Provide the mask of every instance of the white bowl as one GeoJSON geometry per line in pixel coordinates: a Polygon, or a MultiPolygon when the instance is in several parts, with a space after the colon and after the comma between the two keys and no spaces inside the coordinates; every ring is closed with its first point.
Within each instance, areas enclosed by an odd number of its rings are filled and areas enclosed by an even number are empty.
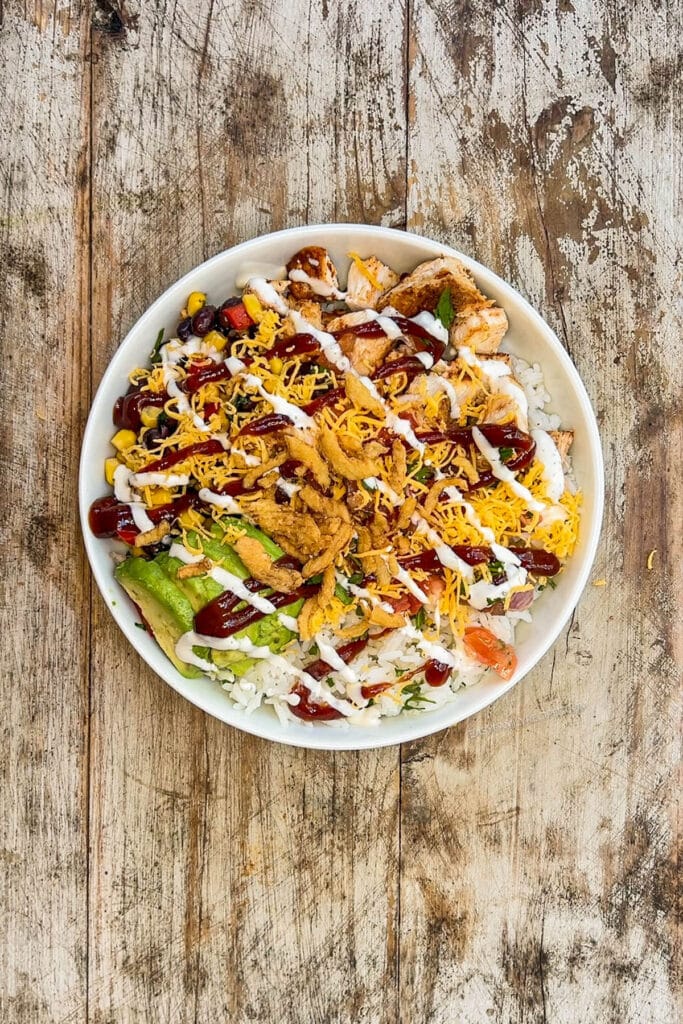
{"type": "Polygon", "coordinates": [[[117,624],[148,665],[180,694],[220,720],[261,737],[307,748],[346,749],[372,748],[412,740],[446,728],[485,708],[519,682],[535,665],[556,640],[575,607],[588,578],[598,542],[603,510],[603,464],[598,428],[587,394],[576,370],[554,333],[538,314],[510,285],[470,258],[437,242],[396,230],[359,224],[305,226],[259,237],[215,256],[174,283],[138,320],[114,356],[99,386],[85,430],[80,467],[79,490],[81,520],[87,554],[98,586],[117,624]],[[531,362],[540,362],[552,400],[552,410],[576,433],[572,450],[574,473],[584,497],[579,543],[553,591],[548,589],[534,606],[532,625],[520,624],[517,635],[518,670],[507,684],[493,677],[460,692],[456,700],[432,712],[388,718],[373,727],[292,724],[284,727],[269,706],[247,715],[233,705],[219,684],[206,678],[191,680],[181,677],[151,637],[136,627],[137,613],[114,579],[110,554],[114,543],[96,539],[89,530],[87,518],[90,503],[104,493],[103,460],[111,455],[112,409],[116,398],[128,388],[127,374],[137,365],[145,365],[158,331],[174,332],[187,295],[194,290],[206,292],[215,303],[232,293],[242,266],[251,263],[284,264],[302,245],[326,246],[341,269],[347,265],[346,253],[353,250],[365,255],[374,254],[400,272],[411,270],[418,262],[443,254],[456,256],[471,269],[481,290],[498,301],[508,315],[510,326],[504,347],[531,362]]]}

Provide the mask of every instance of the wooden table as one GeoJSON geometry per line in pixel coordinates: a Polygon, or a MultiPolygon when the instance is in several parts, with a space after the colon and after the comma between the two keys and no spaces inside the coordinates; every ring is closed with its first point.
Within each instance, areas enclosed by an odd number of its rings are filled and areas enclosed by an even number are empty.
{"type": "Polygon", "coordinates": [[[674,778],[679,752],[682,382],[680,298],[681,214],[681,2],[582,0],[433,3],[297,2],[6,0],[0,4],[3,452],[4,617],[2,916],[0,1018],[3,1024],[165,1022],[478,1024],[483,1021],[618,1024],[673,1023],[677,992],[675,915],[678,821],[674,778]],[[594,577],[562,638],[525,682],[484,713],[440,735],[397,750],[329,754],[290,749],[244,736],[196,711],[150,673],[118,632],[91,581],[77,521],[76,475],[81,435],[95,385],[128,327],[166,286],[206,257],[240,240],[284,226],[328,220],[379,222],[439,238],[471,254],[514,283],[554,326],[588,386],[603,431],[607,484],[606,521],[594,577]]]}

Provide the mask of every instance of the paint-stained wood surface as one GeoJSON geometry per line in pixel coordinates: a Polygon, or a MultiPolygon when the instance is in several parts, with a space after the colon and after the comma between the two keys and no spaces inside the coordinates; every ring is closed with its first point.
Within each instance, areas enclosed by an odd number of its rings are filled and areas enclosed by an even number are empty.
{"type": "Polygon", "coordinates": [[[587,1],[384,4],[196,0],[192,3],[6,0],[0,4],[0,182],[3,514],[3,836],[0,845],[0,1020],[9,1024],[242,1022],[460,1024],[495,1022],[662,1024],[675,1021],[681,978],[675,914],[680,819],[674,773],[680,757],[682,438],[681,253],[681,3],[587,1]],[[94,388],[120,339],[146,306],[178,276],[217,250],[264,231],[326,219],[404,226],[460,247],[511,280],[544,314],[574,358],[596,406],[606,454],[607,513],[595,578],[561,640],[523,684],[481,715],[439,736],[395,750],[327,755],[276,747],[230,730],[187,705],[151,673],[127,646],[90,583],[77,528],[76,466],[83,423],[94,388]]]}

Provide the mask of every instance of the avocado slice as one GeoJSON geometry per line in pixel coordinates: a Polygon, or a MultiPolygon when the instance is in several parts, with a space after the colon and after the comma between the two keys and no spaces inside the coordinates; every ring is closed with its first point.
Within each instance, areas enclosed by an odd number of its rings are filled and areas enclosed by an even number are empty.
{"type": "Polygon", "coordinates": [[[190,602],[177,585],[171,581],[156,561],[149,561],[141,557],[129,557],[115,568],[115,577],[132,600],[139,608],[159,645],[180,673],[187,678],[196,678],[202,674],[198,668],[180,661],[175,654],[175,644],[182,634],[193,629],[194,610],[190,602]]]}
{"type": "MultiPolygon", "coordinates": [[[[199,576],[182,579],[178,579],[177,573],[184,563],[180,559],[172,557],[166,552],[161,552],[153,559],[171,581],[177,586],[189,601],[195,613],[216,597],[222,592],[223,587],[208,575],[199,576]]],[[[206,554],[210,556],[208,550],[206,554]]]]}
{"type": "MultiPolygon", "coordinates": [[[[277,653],[282,650],[295,634],[279,621],[278,614],[286,614],[296,618],[303,607],[303,598],[275,612],[270,614],[235,634],[235,638],[247,638],[257,646],[268,646],[273,653],[277,653]]],[[[214,650],[212,653],[214,664],[221,668],[228,668],[238,677],[242,676],[257,663],[257,659],[251,658],[238,651],[222,651],[214,650]]]]}

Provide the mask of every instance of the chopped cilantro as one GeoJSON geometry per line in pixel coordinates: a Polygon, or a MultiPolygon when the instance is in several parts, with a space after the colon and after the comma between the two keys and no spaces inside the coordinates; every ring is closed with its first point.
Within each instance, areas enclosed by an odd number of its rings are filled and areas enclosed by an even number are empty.
{"type": "Polygon", "coordinates": [[[434,315],[438,318],[446,329],[449,329],[455,317],[450,291],[446,288],[441,294],[437,305],[434,311],[434,315]]]}
{"type": "Polygon", "coordinates": [[[547,579],[547,585],[551,587],[552,590],[556,589],[557,584],[555,580],[553,578],[549,577],[547,579]]]}
{"type": "Polygon", "coordinates": [[[490,572],[494,576],[505,573],[505,569],[503,563],[498,560],[493,560],[488,563],[488,567],[490,572]]]}
{"type": "Polygon", "coordinates": [[[253,408],[253,403],[251,397],[244,395],[238,395],[232,399],[232,404],[236,411],[241,412],[248,411],[253,408]]]}
{"type": "Polygon", "coordinates": [[[409,473],[414,480],[421,483],[424,483],[431,479],[435,476],[435,470],[433,466],[424,465],[414,473],[409,473]]]}
{"type": "Polygon", "coordinates": [[[356,572],[351,575],[348,579],[349,584],[358,586],[362,584],[364,576],[362,572],[356,572]]]}
{"type": "Polygon", "coordinates": [[[421,630],[424,626],[426,618],[426,615],[424,607],[420,607],[418,611],[412,618],[413,623],[417,629],[421,630]]]}
{"type": "Polygon", "coordinates": [[[421,693],[421,684],[417,682],[412,682],[403,689],[403,695],[407,694],[408,698],[403,702],[403,710],[421,710],[421,704],[428,703],[436,703],[425,696],[421,693]]]}
{"type": "Polygon", "coordinates": [[[141,630],[146,632],[147,630],[145,625],[141,622],[135,622],[134,625],[141,630]]]}
{"type": "Polygon", "coordinates": [[[150,359],[153,364],[161,360],[160,349],[163,343],[164,335],[164,330],[162,327],[158,334],[152,351],[150,355],[150,359]]]}
{"type": "Polygon", "coordinates": [[[499,450],[499,456],[502,462],[507,462],[513,454],[513,449],[509,447],[501,447],[499,450]]]}
{"type": "Polygon", "coordinates": [[[309,648],[307,653],[312,655],[316,657],[320,654],[318,644],[314,643],[309,648]]]}
{"type": "Polygon", "coordinates": [[[353,598],[351,594],[340,585],[336,583],[334,592],[334,596],[339,600],[345,605],[353,604],[353,598]]]}

